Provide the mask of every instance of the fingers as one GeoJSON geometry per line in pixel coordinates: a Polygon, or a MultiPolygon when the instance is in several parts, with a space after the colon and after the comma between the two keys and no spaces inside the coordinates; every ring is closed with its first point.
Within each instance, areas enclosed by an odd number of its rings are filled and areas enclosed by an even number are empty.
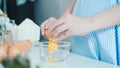
{"type": "Polygon", "coordinates": [[[51,17],[48,22],[50,22],[46,24],[47,31],[46,30],[46,35],[51,34],[47,32],[50,30],[49,29],[55,24],[57,20],[55,18],[51,17]]]}
{"type": "Polygon", "coordinates": [[[49,18],[47,25],[46,23],[46,28],[50,28],[52,24],[56,22],[57,20],[55,18],[51,17],[52,18],[49,18]]]}
{"type": "Polygon", "coordinates": [[[49,29],[48,32],[48,34],[52,32],[58,27],[64,24],[64,19],[60,19],[62,20],[59,20],[53,24],[52,25],[49,29]]]}
{"type": "Polygon", "coordinates": [[[66,31],[60,34],[57,38],[52,38],[55,40],[59,41],[64,39],[70,36],[71,34],[69,30],[66,31]]]}
{"type": "Polygon", "coordinates": [[[50,26],[51,28],[51,26],[56,20],[56,19],[52,17],[48,19],[49,20],[44,21],[42,25],[41,26],[42,35],[45,36],[49,28],[50,26]]]}
{"type": "Polygon", "coordinates": [[[53,38],[55,38],[59,35],[65,31],[69,30],[68,29],[68,27],[64,24],[61,25],[55,29],[54,33],[53,38]]]}
{"type": "Polygon", "coordinates": [[[46,20],[42,23],[41,27],[42,35],[45,35],[45,27],[48,22],[48,20],[46,20]]]}
{"type": "Polygon", "coordinates": [[[66,22],[65,18],[63,19],[56,20],[55,18],[49,18],[48,20],[44,21],[42,25],[41,24],[42,35],[46,37],[48,35],[53,32],[52,38],[54,39],[61,40],[68,37],[69,35],[70,37],[70,31],[67,29],[69,29],[67,25],[68,24],[64,22],[66,22]]]}

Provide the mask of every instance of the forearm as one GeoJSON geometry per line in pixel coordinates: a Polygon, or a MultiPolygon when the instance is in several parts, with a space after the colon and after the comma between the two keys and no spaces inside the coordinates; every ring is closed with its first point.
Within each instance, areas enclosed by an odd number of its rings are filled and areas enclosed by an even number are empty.
{"type": "Polygon", "coordinates": [[[76,0],[73,0],[73,1],[64,12],[60,17],[60,18],[64,16],[65,14],[70,13],[71,14],[73,10],[76,0]]]}
{"type": "Polygon", "coordinates": [[[93,29],[92,31],[103,29],[109,27],[119,24],[120,24],[120,4],[114,7],[104,11],[90,18],[90,22],[92,23],[93,29]]]}

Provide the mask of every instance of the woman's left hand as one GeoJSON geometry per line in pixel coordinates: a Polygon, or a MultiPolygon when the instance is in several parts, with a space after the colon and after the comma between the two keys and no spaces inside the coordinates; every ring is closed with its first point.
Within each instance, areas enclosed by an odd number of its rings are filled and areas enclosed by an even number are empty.
{"type": "Polygon", "coordinates": [[[57,22],[51,25],[52,26],[48,29],[47,34],[51,33],[52,31],[53,33],[52,38],[56,40],[61,40],[67,38],[69,36],[76,35],[83,36],[87,34],[93,30],[92,23],[90,23],[89,18],[82,18],[75,16],[74,16],[70,14],[66,14],[65,16],[57,20],[57,22]]]}

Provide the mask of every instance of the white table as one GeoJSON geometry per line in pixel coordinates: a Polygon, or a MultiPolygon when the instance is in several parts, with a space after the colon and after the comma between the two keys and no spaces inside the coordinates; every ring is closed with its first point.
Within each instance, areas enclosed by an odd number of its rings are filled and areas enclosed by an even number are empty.
{"type": "Polygon", "coordinates": [[[40,66],[40,68],[120,68],[119,66],[117,66],[103,62],[96,60],[92,59],[82,56],[71,53],[69,57],[63,62],[59,62],[55,63],[44,62],[41,60],[40,59],[40,52],[38,47],[34,47],[31,51],[28,56],[29,56],[30,59],[31,57],[31,63],[32,61],[31,67],[34,68],[35,68],[35,66],[36,64],[40,66]]]}
{"type": "MultiPolygon", "coordinates": [[[[63,62],[51,63],[47,62],[43,62],[40,58],[40,54],[39,47],[33,47],[29,53],[28,53],[27,57],[30,59],[31,63],[31,68],[36,68],[36,65],[40,66],[40,68],[120,68],[120,67],[110,64],[96,60],[92,59],[82,56],[71,53],[69,57],[63,62]]],[[[1,66],[0,64],[0,68],[4,68],[1,66]]]]}

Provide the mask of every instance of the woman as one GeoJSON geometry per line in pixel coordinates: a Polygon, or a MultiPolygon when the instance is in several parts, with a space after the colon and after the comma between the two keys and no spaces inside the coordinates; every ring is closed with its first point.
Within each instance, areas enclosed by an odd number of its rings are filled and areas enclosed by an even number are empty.
{"type": "Polygon", "coordinates": [[[115,25],[120,23],[120,0],[74,0],[72,3],[66,10],[61,17],[57,20],[55,18],[51,18],[45,21],[41,26],[42,31],[42,35],[47,35],[52,32],[54,33],[52,37],[55,40],[61,40],[66,38],[69,36],[73,36],[73,42],[72,51],[75,53],[89,57],[103,61],[111,63],[116,65],[120,65],[119,46],[119,34],[120,32],[119,25],[115,26],[115,25]],[[46,31],[44,30],[49,29],[46,31]]]}

